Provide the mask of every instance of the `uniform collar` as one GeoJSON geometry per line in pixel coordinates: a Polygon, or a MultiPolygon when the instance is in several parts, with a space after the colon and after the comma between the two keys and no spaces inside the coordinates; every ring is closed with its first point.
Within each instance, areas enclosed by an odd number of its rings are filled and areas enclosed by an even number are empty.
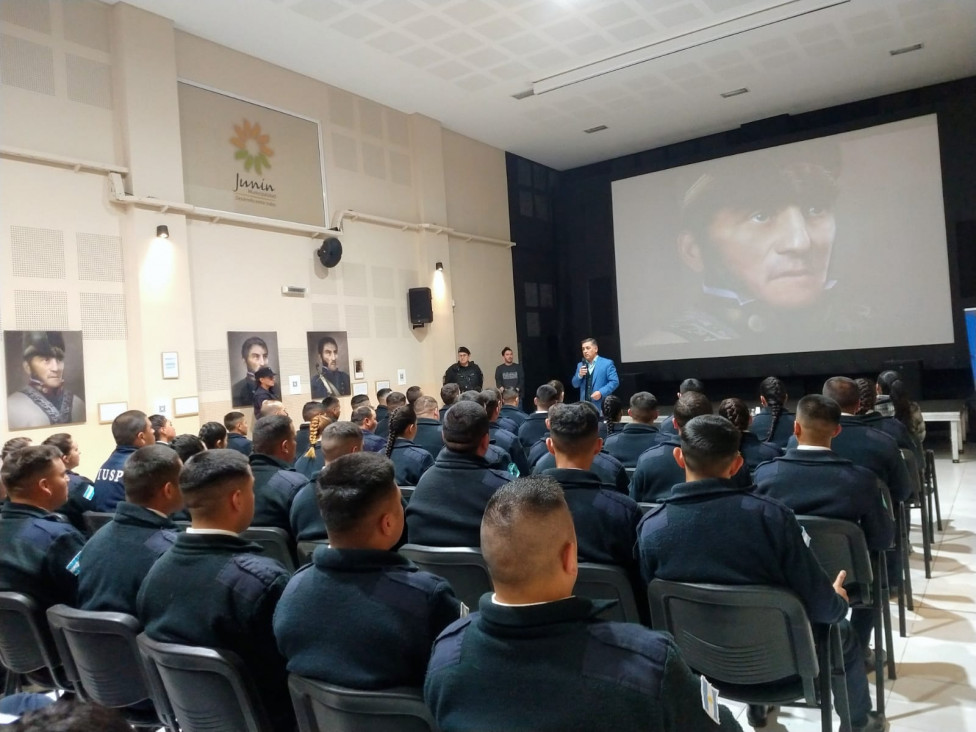
{"type": "Polygon", "coordinates": [[[279,469],[292,470],[292,466],[290,464],[270,455],[254,452],[249,457],[249,461],[252,467],[257,466],[272,466],[279,469]]]}
{"type": "Polygon", "coordinates": [[[591,471],[574,469],[551,468],[543,471],[543,474],[554,478],[565,488],[600,489],[606,487],[598,474],[591,471]]]}
{"type": "Polygon", "coordinates": [[[479,601],[480,618],[479,622],[491,627],[493,633],[499,635],[542,635],[557,634],[569,630],[568,625],[588,621],[594,619],[608,608],[618,603],[614,600],[601,600],[597,601],[575,596],[556,601],[539,604],[518,606],[510,606],[495,604],[492,600],[493,593],[486,593],[479,601]]]}
{"type": "Polygon", "coordinates": [[[738,485],[731,479],[710,478],[701,480],[681,483],[674,485],[667,500],[671,502],[684,499],[693,499],[710,496],[727,495],[738,493],[748,493],[749,490],[738,485]]]}
{"type": "Polygon", "coordinates": [[[463,453],[454,451],[444,446],[438,454],[435,463],[438,467],[445,467],[455,469],[487,469],[489,466],[487,461],[484,457],[471,453],[463,453]]]}
{"type": "Polygon", "coordinates": [[[177,530],[177,525],[167,517],[143,506],[124,501],[117,504],[114,520],[128,525],[149,526],[177,530]]]}
{"type": "Polygon", "coordinates": [[[635,422],[631,422],[624,425],[622,432],[641,433],[645,433],[650,434],[659,432],[659,430],[656,426],[635,422]]]}
{"type": "Polygon", "coordinates": [[[317,547],[313,557],[313,562],[316,568],[341,571],[356,571],[381,570],[393,567],[397,567],[413,571],[418,569],[410,560],[396,552],[371,549],[340,549],[329,547],[317,547]]]}
{"type": "Polygon", "coordinates": [[[7,500],[2,507],[2,515],[6,518],[48,518],[54,521],[60,520],[56,515],[42,508],[30,504],[11,501],[7,500]]]}
{"type": "Polygon", "coordinates": [[[263,553],[262,545],[247,540],[231,533],[205,533],[193,532],[189,529],[179,534],[171,551],[181,552],[185,554],[244,553],[263,553]]]}

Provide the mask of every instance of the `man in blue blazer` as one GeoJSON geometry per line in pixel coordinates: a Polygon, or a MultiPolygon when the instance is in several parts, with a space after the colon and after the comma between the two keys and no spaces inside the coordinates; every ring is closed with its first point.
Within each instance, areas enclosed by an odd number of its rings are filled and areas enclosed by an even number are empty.
{"type": "Polygon", "coordinates": [[[604,398],[615,391],[619,385],[619,380],[614,362],[610,359],[598,356],[598,342],[593,338],[588,338],[582,341],[582,350],[583,360],[579,363],[572,380],[573,387],[578,388],[580,401],[591,401],[602,413],[602,403],[604,398]]]}

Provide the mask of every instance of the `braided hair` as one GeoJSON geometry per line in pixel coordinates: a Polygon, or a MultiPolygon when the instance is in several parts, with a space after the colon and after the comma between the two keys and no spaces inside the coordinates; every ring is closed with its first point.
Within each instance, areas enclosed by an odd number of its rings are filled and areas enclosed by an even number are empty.
{"type": "Polygon", "coordinates": [[[607,428],[608,435],[613,434],[616,426],[619,422],[622,416],[623,410],[623,403],[621,399],[615,395],[611,394],[603,400],[602,409],[607,428]]]}
{"type": "Polygon", "coordinates": [[[751,416],[748,407],[743,400],[736,398],[727,398],[722,401],[718,408],[718,414],[727,419],[741,432],[747,432],[750,424],[751,416]]]}
{"type": "Polygon", "coordinates": [[[876,384],[873,379],[865,378],[859,378],[854,380],[858,388],[860,405],[856,415],[865,415],[874,410],[876,402],[876,384]]]}
{"type": "Polygon", "coordinates": [[[785,409],[785,405],[788,397],[784,383],[777,377],[771,376],[765,378],[760,385],[760,394],[765,400],[767,406],[772,417],[769,430],[763,441],[768,441],[772,439],[781,416],[785,409]]]}
{"type": "Polygon", "coordinates": [[[319,441],[321,435],[324,430],[332,421],[326,414],[317,414],[310,420],[309,433],[309,437],[310,443],[309,447],[304,456],[310,459],[314,459],[315,455],[315,446],[319,441]]]}
{"type": "Polygon", "coordinates": [[[395,443],[397,438],[401,437],[404,433],[411,425],[415,425],[417,421],[417,415],[412,405],[407,404],[394,410],[391,414],[389,420],[389,434],[385,453],[388,458],[391,457],[395,443]]]}

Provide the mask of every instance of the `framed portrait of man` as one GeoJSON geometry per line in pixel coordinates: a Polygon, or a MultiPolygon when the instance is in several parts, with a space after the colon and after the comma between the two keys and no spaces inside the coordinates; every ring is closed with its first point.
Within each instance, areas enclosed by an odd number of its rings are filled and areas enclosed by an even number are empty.
{"type": "Polygon", "coordinates": [[[310,372],[311,393],[312,399],[320,399],[331,395],[346,396],[351,394],[347,332],[332,331],[320,332],[307,332],[308,355],[310,372]]]}
{"type": "MultiPolygon", "coordinates": [[[[228,351],[232,398],[232,406],[237,407],[249,407],[253,405],[254,392],[258,385],[255,374],[261,369],[266,367],[278,374],[279,356],[276,332],[230,331],[228,335],[228,351]]],[[[281,399],[277,384],[273,387],[276,398],[281,399]]]]}
{"type": "Polygon", "coordinates": [[[76,424],[86,422],[83,346],[82,331],[31,331],[4,331],[8,427],[10,431],[52,426],[56,424],[76,424]]]}

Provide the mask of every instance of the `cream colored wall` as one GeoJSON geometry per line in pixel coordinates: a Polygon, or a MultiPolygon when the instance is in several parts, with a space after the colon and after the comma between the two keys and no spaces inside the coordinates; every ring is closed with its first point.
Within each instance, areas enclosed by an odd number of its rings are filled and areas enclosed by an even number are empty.
{"type": "MultiPolygon", "coordinates": [[[[230,407],[227,330],[276,330],[283,376],[301,375],[303,393],[285,398],[296,417],[309,394],[305,332],[315,330],[348,330],[350,358],[364,358],[369,393],[380,379],[396,385],[396,369],[407,369],[407,381],[435,394],[460,341],[487,355],[480,360],[490,374],[500,345],[515,345],[510,252],[496,245],[450,240],[444,232],[407,230],[348,220],[343,225],[344,260],[336,269],[326,270],[312,256],[318,242],[306,236],[282,234],[108,203],[106,180],[102,175],[6,159],[0,162],[0,322],[3,328],[83,329],[84,333],[88,423],[68,428],[83,442],[82,470],[92,475],[113,445],[108,427],[97,425],[97,403],[119,400],[150,411],[158,399],[200,395],[200,416],[176,420],[178,432],[195,432],[202,421],[221,418],[230,407]],[[57,230],[63,240],[64,279],[28,278],[14,274],[14,228],[57,230]],[[112,282],[80,279],[78,241],[91,233],[122,261],[112,282]],[[434,323],[414,331],[407,320],[407,288],[430,285],[434,293],[434,323]],[[179,351],[181,372],[179,380],[162,381],[159,361],[162,350],[179,351]],[[63,309],[38,308],[17,292],[51,293],[63,309]],[[172,238],[161,245],[152,238],[156,223],[168,224],[172,238]],[[305,298],[282,297],[282,284],[308,287],[305,298]],[[445,275],[433,272],[437,261],[445,263],[445,275]]],[[[504,153],[443,129],[436,120],[406,114],[175,30],[169,21],[121,3],[110,7],[88,0],[4,0],[0,5],[3,54],[0,145],[130,167],[126,188],[140,195],[180,200],[179,131],[173,104],[178,79],[186,79],[316,120],[320,123],[330,220],[344,209],[414,222],[444,225],[506,240],[508,229],[504,153]]],[[[29,431],[36,440],[57,430],[29,431]]]]}

